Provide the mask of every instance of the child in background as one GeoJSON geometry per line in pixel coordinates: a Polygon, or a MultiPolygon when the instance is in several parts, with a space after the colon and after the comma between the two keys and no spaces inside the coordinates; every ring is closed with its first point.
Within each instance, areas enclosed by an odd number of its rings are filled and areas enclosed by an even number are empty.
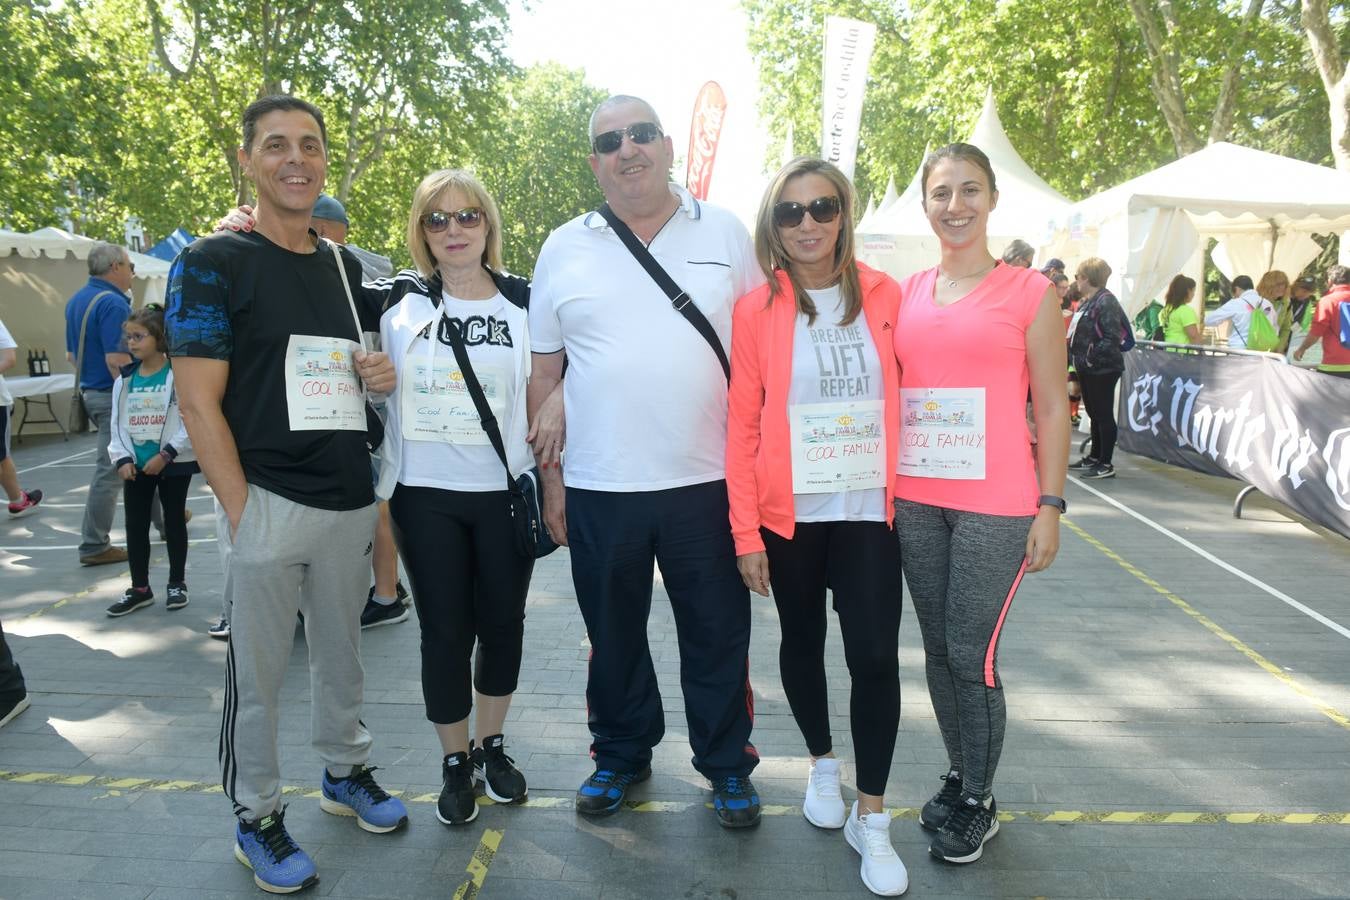
{"type": "Polygon", "coordinates": [[[166,342],[162,307],[149,306],[131,315],[123,327],[132,361],[114,383],[112,434],[108,452],[123,481],[126,534],[132,585],[107,611],[108,617],[121,617],[154,602],[149,583],[149,569],[151,510],[156,491],[160,494],[170,569],[166,593],[166,609],[183,609],[190,601],[185,581],[187,546],[185,506],[192,475],[199,470],[192,454],[188,435],[178,411],[166,342]]]}
{"type": "MultiPolygon", "coordinates": [[[[4,378],[0,375],[0,485],[7,495],[9,518],[15,519],[35,512],[43,497],[42,491],[35,489],[28,491],[21,489],[15,468],[10,455],[10,441],[13,407],[13,399],[5,385],[4,378]]],[[[13,367],[17,360],[17,345],[4,325],[0,321],[0,373],[4,372],[13,367]]]]}

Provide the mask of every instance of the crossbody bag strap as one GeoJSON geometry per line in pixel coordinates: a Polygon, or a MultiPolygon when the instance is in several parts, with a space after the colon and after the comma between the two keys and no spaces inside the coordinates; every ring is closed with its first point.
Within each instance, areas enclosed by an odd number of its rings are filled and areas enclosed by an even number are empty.
{"type": "Polygon", "coordinates": [[[86,336],[87,324],[94,309],[105,296],[110,295],[112,291],[102,291],[95,296],[87,307],[82,319],[77,346],[76,363],[76,393],[80,390],[79,382],[82,376],[84,351],[86,342],[86,336]]]}
{"type": "MultiPolygon", "coordinates": [[[[362,350],[366,350],[365,335],[354,300],[345,268],[337,243],[333,241],[325,239],[333,254],[357,332],[357,342],[362,350]]],[[[363,394],[367,393],[364,381],[357,377],[363,394]]]]}
{"type": "MultiPolygon", "coordinates": [[[[471,365],[462,336],[453,322],[446,317],[446,331],[458,366],[480,419],[480,424],[506,470],[507,490],[514,490],[515,488],[498,422],[488,403],[483,390],[471,365]]],[[[428,327],[428,340],[436,340],[434,333],[435,327],[434,323],[428,327]]]]}
{"type": "Polygon", "coordinates": [[[728,382],[730,378],[730,365],[725,351],[713,326],[685,291],[679,287],[627,225],[615,214],[607,203],[602,203],[597,210],[633,256],[671,301],[672,305],[699,333],[714,351],[728,382]]]}

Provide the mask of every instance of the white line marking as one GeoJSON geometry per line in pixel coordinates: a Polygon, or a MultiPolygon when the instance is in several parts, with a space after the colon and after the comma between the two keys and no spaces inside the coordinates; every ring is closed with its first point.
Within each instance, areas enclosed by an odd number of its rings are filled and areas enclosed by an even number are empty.
{"type": "MultiPolygon", "coordinates": [[[[78,550],[81,545],[62,545],[58,546],[46,545],[39,546],[25,545],[18,546],[0,546],[0,552],[6,552],[25,556],[33,552],[42,551],[61,551],[78,550]]],[[[218,541],[216,537],[209,538],[191,539],[187,543],[191,545],[218,541]]],[[[162,543],[158,540],[151,543],[162,543]]]]}
{"type": "Polygon", "coordinates": [[[28,472],[59,465],[66,462],[94,452],[98,448],[91,448],[86,450],[64,457],[41,464],[18,470],[16,474],[22,475],[28,472]]]}
{"type": "MultiPolygon", "coordinates": [[[[50,509],[86,509],[86,503],[49,503],[44,499],[39,509],[41,510],[50,509]]],[[[186,498],[186,502],[209,502],[213,500],[213,497],[209,495],[203,495],[199,496],[190,496],[186,498]]]]}
{"type": "Polygon", "coordinates": [[[1110,496],[1086,484],[1074,476],[1069,476],[1069,481],[1159,532],[1221,568],[1245,581],[1322,624],[1344,637],[1350,640],[1350,630],[1315,610],[1253,576],[1237,568],[1197,545],[1127,506],[1110,496]]]}

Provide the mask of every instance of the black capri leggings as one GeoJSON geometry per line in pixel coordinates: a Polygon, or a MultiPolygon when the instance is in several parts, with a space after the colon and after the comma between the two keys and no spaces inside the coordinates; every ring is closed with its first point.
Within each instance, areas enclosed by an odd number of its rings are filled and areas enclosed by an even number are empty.
{"type": "Polygon", "coordinates": [[[420,623],[422,684],[427,718],[435,724],[451,724],[466,718],[472,709],[472,688],[486,696],[505,696],[516,690],[521,661],[525,603],[534,560],[521,555],[516,547],[506,491],[468,492],[399,485],[389,501],[395,539],[408,575],[420,623]],[[475,657],[470,684],[470,657],[475,657]]]}
{"type": "Polygon", "coordinates": [[[137,470],[135,480],[122,482],[129,568],[134,587],[149,587],[150,532],[154,499],[157,491],[163,511],[165,539],[169,562],[169,584],[184,583],[188,543],[185,512],[185,506],[192,475],[150,475],[137,470]]]}
{"type": "Polygon", "coordinates": [[[793,714],[812,756],[820,757],[832,750],[824,656],[826,633],[826,589],[832,591],[851,680],[850,713],[858,791],[884,796],[896,739],[900,713],[898,638],[902,601],[900,546],[887,524],[875,522],[798,523],[791,541],[761,528],[782,632],[779,659],[782,683],[793,714]]]}

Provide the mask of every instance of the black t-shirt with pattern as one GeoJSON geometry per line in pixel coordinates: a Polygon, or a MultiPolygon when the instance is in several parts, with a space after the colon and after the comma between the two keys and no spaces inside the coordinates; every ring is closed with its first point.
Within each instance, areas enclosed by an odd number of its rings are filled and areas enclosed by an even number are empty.
{"type": "MultiPolygon", "coordinates": [[[[247,482],[303,505],[333,511],[359,508],[374,502],[369,455],[364,432],[343,430],[290,430],[285,391],[284,363],[290,336],[296,334],[357,339],[356,329],[333,254],[325,242],[308,254],[291,252],[254,233],[222,232],[196,241],[181,252],[171,269],[165,316],[170,356],[218,359],[231,364],[222,409],[238,448],[239,457],[247,482]]],[[[362,290],[360,262],[344,250],[342,256],[364,330],[378,332],[381,297],[362,290]]]]}

